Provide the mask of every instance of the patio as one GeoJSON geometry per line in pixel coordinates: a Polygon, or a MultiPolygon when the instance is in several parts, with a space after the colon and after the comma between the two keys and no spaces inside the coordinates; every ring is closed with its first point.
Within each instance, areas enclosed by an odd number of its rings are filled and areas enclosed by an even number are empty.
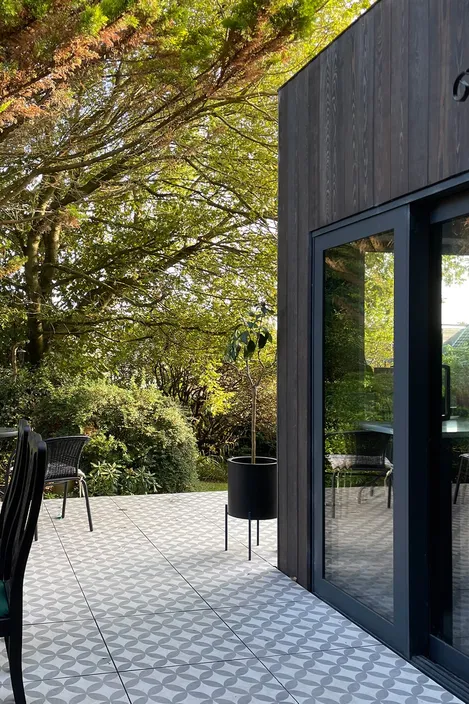
{"type": "MultiPolygon", "coordinates": [[[[251,564],[247,560],[247,523],[230,518],[230,550],[225,554],[223,537],[225,492],[198,494],[92,498],[95,533],[88,533],[85,507],[80,499],[70,499],[65,520],[57,520],[62,503],[46,500],[39,523],[39,542],[33,546],[26,579],[24,670],[29,703],[52,703],[107,702],[127,704],[201,702],[256,704],[275,702],[338,704],[389,702],[395,704],[439,703],[454,704],[459,701],[380,643],[275,569],[276,521],[261,524],[261,547],[255,548],[251,564]]],[[[12,702],[3,648],[0,655],[0,702],[12,702]]]]}

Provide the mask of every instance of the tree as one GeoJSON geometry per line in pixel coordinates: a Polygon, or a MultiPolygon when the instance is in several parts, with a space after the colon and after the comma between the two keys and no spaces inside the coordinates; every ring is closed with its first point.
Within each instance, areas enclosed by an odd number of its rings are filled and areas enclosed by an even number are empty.
{"type": "Polygon", "coordinates": [[[67,90],[76,74],[82,73],[82,69],[119,55],[122,51],[172,35],[171,25],[180,15],[182,3],[167,3],[165,8],[156,0],[75,0],[71,3],[60,0],[0,0],[0,134],[4,137],[27,119],[38,116],[61,98],[60,94],[67,90]]]}
{"type": "MultiPolygon", "coordinates": [[[[5,239],[16,255],[4,262],[4,270],[21,273],[8,281],[19,305],[27,310],[27,345],[29,361],[40,364],[53,334],[63,334],[81,323],[80,315],[85,314],[93,326],[93,311],[107,309],[119,298],[122,309],[150,310],[167,295],[163,287],[151,287],[151,296],[145,296],[147,284],[157,271],[174,270],[191,255],[224,236],[229,217],[237,216],[243,225],[252,222],[252,214],[228,212],[198,238],[181,238],[180,223],[183,216],[170,207],[161,231],[155,232],[148,224],[154,214],[154,202],[166,197],[161,188],[170,165],[181,158],[175,143],[185,130],[205,138],[214,130],[211,120],[222,120],[229,105],[248,101],[259,78],[286,44],[306,28],[321,0],[303,0],[297,3],[244,1],[221,10],[217,3],[172,3],[160,34],[144,38],[139,46],[122,53],[119,57],[107,57],[69,84],[72,95],[41,119],[17,128],[3,143],[0,200],[5,239]],[[87,268],[80,268],[67,255],[67,250],[86,227],[98,244],[83,256],[87,268]],[[142,259],[142,255],[154,257],[151,267],[138,275],[125,266],[126,257],[142,259]],[[117,246],[104,252],[111,219],[123,225],[117,246]],[[57,320],[57,313],[67,306],[72,319],[57,320]]],[[[197,171],[197,154],[190,160],[191,139],[183,145],[187,166],[197,171]]],[[[162,208],[155,218],[158,228],[165,213],[162,208]]]]}
{"type": "MultiPolygon", "coordinates": [[[[132,347],[150,338],[169,343],[177,325],[185,334],[197,332],[213,341],[213,330],[228,333],[218,322],[238,319],[259,299],[273,306],[275,295],[276,89],[307,55],[315,52],[370,2],[328,2],[325,11],[320,0],[227,3],[222,9],[216,2],[168,2],[156,17],[154,2],[40,3],[3,0],[5,19],[2,29],[12,41],[24,31],[48,32],[48,17],[58,12],[68,33],[59,41],[99,41],[124,18],[127,27],[122,35],[133,37],[72,66],[40,101],[40,115],[28,120],[16,119],[12,105],[2,111],[5,121],[0,152],[3,168],[0,174],[0,277],[0,323],[4,335],[3,358],[13,360],[25,348],[30,363],[42,364],[47,352],[63,351],[68,366],[73,358],[114,357],[114,346],[124,345],[131,356],[132,347]],[[84,19],[100,13],[107,19],[87,28],[84,19]],[[313,32],[307,42],[296,43],[309,26],[313,32]]],[[[40,74],[41,61],[30,51],[31,70],[40,74]]],[[[22,76],[4,64],[4,79],[22,76]]]]}
{"type": "Polygon", "coordinates": [[[264,302],[258,311],[252,311],[248,319],[242,323],[238,325],[230,341],[226,357],[232,362],[236,364],[242,352],[242,366],[238,368],[243,375],[250,390],[251,398],[251,463],[256,464],[256,440],[257,406],[259,389],[265,379],[276,362],[275,358],[269,357],[265,349],[268,344],[273,342],[272,334],[267,325],[269,312],[264,302]]]}

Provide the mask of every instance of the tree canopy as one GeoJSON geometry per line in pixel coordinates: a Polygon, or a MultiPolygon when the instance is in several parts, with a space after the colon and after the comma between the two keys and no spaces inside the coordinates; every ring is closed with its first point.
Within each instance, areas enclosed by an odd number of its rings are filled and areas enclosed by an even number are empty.
{"type": "Polygon", "coordinates": [[[0,140],[1,299],[4,344],[11,348],[26,346],[29,362],[39,364],[55,340],[75,341],[86,336],[97,344],[144,340],[162,328],[168,338],[174,328],[220,333],[221,310],[229,308],[231,316],[261,299],[273,304],[275,293],[276,143],[275,90],[312,43],[296,44],[310,30],[319,47],[368,2],[351,3],[339,23],[336,13],[343,3],[320,0],[244,0],[224,3],[190,0],[171,2],[103,0],[95,3],[3,0],[4,92],[29,71],[30,99],[41,112],[24,121],[17,118],[17,98],[2,111],[4,125],[0,140]],[[75,43],[103,42],[110,31],[133,37],[81,62],[75,43]],[[25,34],[35,39],[27,70],[8,54],[25,34]],[[69,41],[74,60],[55,83],[56,55],[69,41]],[[41,74],[55,85],[35,93],[41,74]],[[40,37],[48,35],[49,48],[42,59],[40,37]],[[61,31],[48,20],[60,18],[61,31]]]}
{"type": "MultiPolygon", "coordinates": [[[[222,362],[227,340],[240,321],[262,301],[273,311],[276,299],[277,88],[371,4],[373,0],[113,0],[65,2],[61,0],[0,0],[0,359],[16,373],[22,365],[53,368],[56,378],[108,375],[114,380],[147,379],[184,403],[197,418],[202,406],[208,412],[200,422],[201,432],[208,435],[217,415],[239,387],[222,362]]],[[[271,398],[274,376],[261,394],[271,398]]],[[[237,405],[248,412],[249,397],[237,405]]]]}

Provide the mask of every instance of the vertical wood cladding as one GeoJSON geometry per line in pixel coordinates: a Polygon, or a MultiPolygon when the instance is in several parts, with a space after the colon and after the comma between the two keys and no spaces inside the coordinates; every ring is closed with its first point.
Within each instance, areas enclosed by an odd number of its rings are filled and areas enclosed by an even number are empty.
{"type": "Polygon", "coordinates": [[[452,83],[459,73],[469,68],[469,0],[381,0],[280,90],[279,106],[280,136],[279,180],[279,384],[278,441],[279,477],[279,568],[310,588],[311,500],[310,469],[311,414],[309,409],[310,367],[310,231],[469,170],[469,103],[456,103],[452,98],[452,83]]]}

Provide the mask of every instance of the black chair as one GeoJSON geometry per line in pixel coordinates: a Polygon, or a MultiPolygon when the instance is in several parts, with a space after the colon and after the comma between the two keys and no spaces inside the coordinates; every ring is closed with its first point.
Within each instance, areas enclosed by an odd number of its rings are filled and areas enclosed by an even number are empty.
{"type": "Polygon", "coordinates": [[[383,478],[388,488],[387,507],[391,508],[393,467],[389,459],[391,437],[385,433],[362,430],[356,431],[345,431],[327,434],[326,438],[333,447],[333,451],[325,456],[330,468],[332,485],[332,516],[335,517],[336,501],[336,485],[342,474],[349,476],[366,475],[368,479],[358,493],[358,500],[360,504],[362,491],[367,486],[373,486],[378,478],[383,478]]]}
{"type": "Polygon", "coordinates": [[[26,704],[22,670],[23,596],[23,585],[26,566],[41,506],[47,463],[47,448],[39,435],[31,432],[28,427],[23,450],[17,453],[19,457],[14,469],[7,494],[7,500],[2,507],[3,518],[2,533],[0,543],[0,555],[2,574],[0,582],[0,635],[5,641],[10,670],[10,675],[15,704],[26,704]]]}
{"type": "Polygon", "coordinates": [[[453,502],[456,505],[459,492],[462,479],[464,473],[466,481],[469,473],[469,453],[465,453],[460,455],[460,461],[458,473],[456,483],[456,485],[453,502]]]}
{"type": "Polygon", "coordinates": [[[64,490],[62,512],[62,518],[65,518],[66,505],[68,489],[68,483],[72,481],[78,481],[84,492],[90,532],[93,531],[93,526],[88,491],[85,474],[79,468],[80,460],[84,445],[91,439],[87,436],[81,435],[79,436],[68,436],[48,439],[45,441],[48,451],[48,464],[45,484],[64,484],[64,490]]]}

